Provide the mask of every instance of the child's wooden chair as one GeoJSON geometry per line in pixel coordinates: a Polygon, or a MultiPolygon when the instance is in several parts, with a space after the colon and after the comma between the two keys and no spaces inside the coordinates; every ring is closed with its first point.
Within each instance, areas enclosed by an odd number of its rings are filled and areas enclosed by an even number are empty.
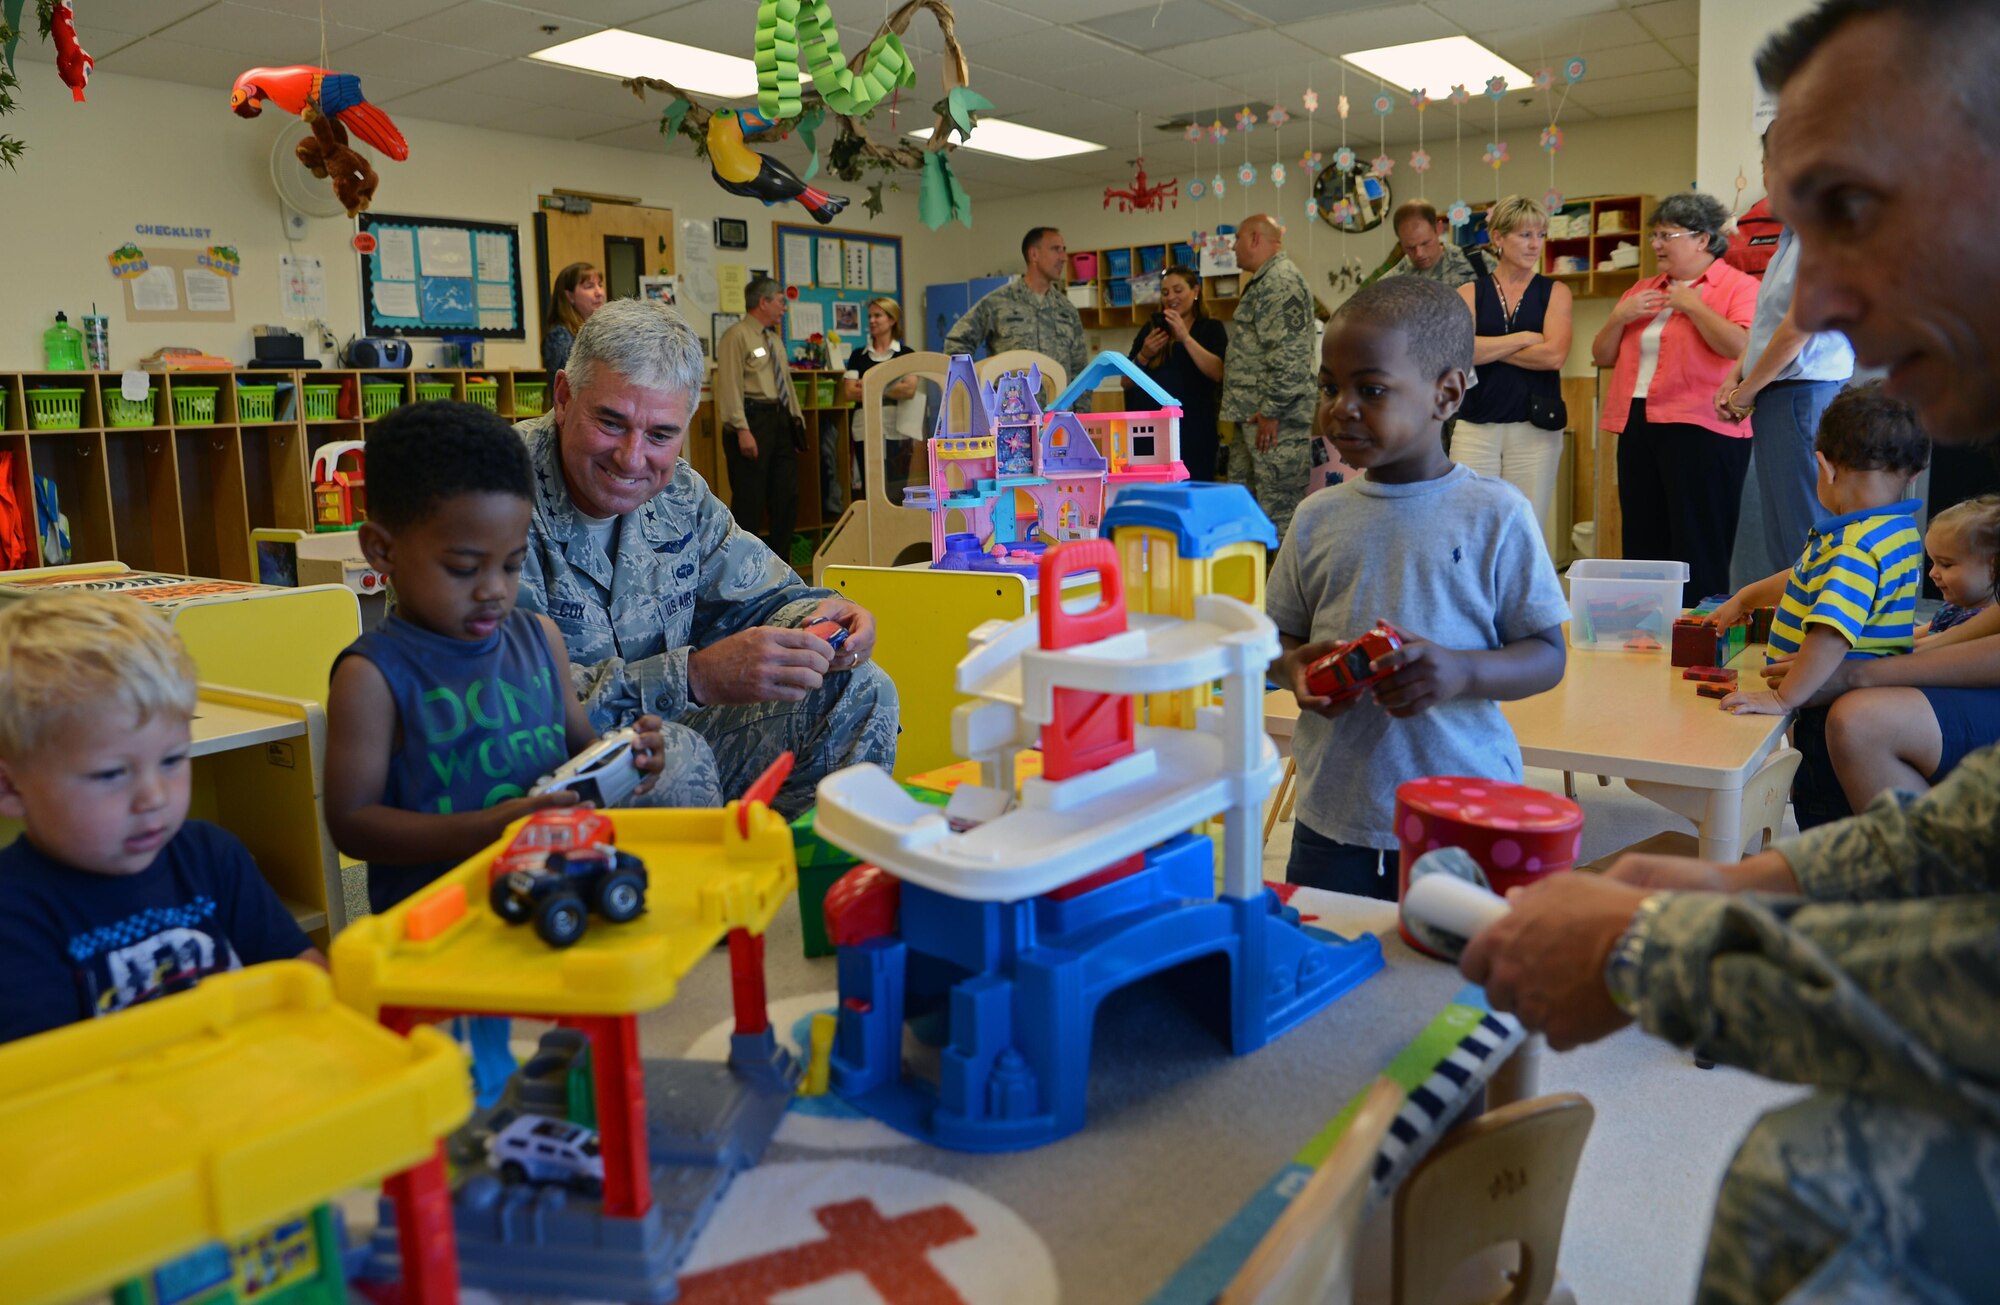
{"type": "Polygon", "coordinates": [[[1218,1300],[1220,1305],[1347,1305],[1351,1301],[1355,1242],[1378,1150],[1406,1095],[1398,1084],[1384,1077],[1373,1084],[1342,1138],[1255,1249],[1218,1300]]]}
{"type": "Polygon", "coordinates": [[[1450,1132],[1400,1186],[1395,1196],[1392,1256],[1392,1302],[1396,1305],[1446,1305],[1445,1288],[1458,1285],[1466,1261],[1495,1246],[1518,1245],[1519,1267],[1491,1285],[1502,1293],[1482,1292],[1471,1299],[1498,1305],[1542,1305],[1547,1301],[1573,1299],[1557,1281],[1556,1269],[1566,1211],[1578,1160],[1594,1119],[1594,1109],[1580,1094],[1562,1093],[1508,1105],[1472,1120],[1450,1132]]]}

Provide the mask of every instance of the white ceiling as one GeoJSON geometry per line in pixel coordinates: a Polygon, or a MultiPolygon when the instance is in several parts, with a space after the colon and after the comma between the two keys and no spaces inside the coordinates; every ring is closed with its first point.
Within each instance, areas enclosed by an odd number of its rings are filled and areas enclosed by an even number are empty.
{"type": "MultiPolygon", "coordinates": [[[[1295,159],[1306,143],[1300,93],[1310,85],[1322,95],[1314,145],[1338,138],[1332,106],[1343,76],[1333,59],[1344,52],[1462,33],[1473,36],[1531,73],[1583,54],[1590,68],[1562,108],[1563,123],[1695,107],[1699,0],[1436,0],[1385,5],[1376,0],[951,0],[958,34],[973,67],[972,84],[1010,120],[1104,143],[1103,152],[1036,165],[959,152],[953,163],[974,193],[997,196],[1126,180],[1139,144],[1173,169],[1191,159],[1186,141],[1156,128],[1172,116],[1251,102],[1284,102],[1294,117],[1285,135],[1285,155],[1295,159]]],[[[77,16],[81,42],[105,71],[212,86],[222,93],[246,66],[317,62],[322,41],[319,14],[330,12],[324,36],[329,66],[361,76],[368,98],[395,114],[652,152],[659,149],[659,101],[641,102],[612,80],[526,61],[526,54],[611,25],[748,56],[754,27],[754,0],[354,0],[93,0],[77,16]]],[[[917,62],[918,84],[899,120],[905,126],[928,125],[942,43],[930,15],[919,12],[905,38],[917,62]]],[[[1386,125],[1372,121],[1373,80],[1351,69],[1345,81],[1356,111],[1348,132],[1357,143],[1385,126],[1391,145],[1414,140],[1417,117],[1402,99],[1386,125]]],[[[1547,122],[1547,102],[1515,95],[1499,109],[1502,128],[1518,132],[1547,122]]],[[[875,0],[830,0],[839,19],[865,19],[875,0]]],[[[1468,125],[1491,123],[1491,105],[1480,97],[1464,108],[1468,125]]],[[[1250,142],[1259,162],[1273,156],[1269,128],[1260,126],[1250,142]]],[[[874,28],[842,26],[849,53],[866,44],[874,28]]],[[[30,59],[51,60],[53,51],[29,34],[20,49],[30,59]]],[[[1441,140],[1448,106],[1439,106],[1426,129],[1441,140]]],[[[1241,142],[1232,136],[1225,164],[1241,161],[1241,142]]],[[[879,138],[889,131],[880,114],[871,128],[879,138]]],[[[1204,144],[1201,168],[1216,155],[1204,144]]]]}

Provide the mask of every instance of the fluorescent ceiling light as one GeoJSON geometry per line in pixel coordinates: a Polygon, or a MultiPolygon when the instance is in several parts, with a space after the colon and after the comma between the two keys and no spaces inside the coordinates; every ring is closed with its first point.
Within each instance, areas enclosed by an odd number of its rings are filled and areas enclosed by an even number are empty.
{"type": "Polygon", "coordinates": [[[1531,86],[1533,76],[1466,36],[1456,36],[1369,50],[1344,56],[1345,61],[1404,91],[1425,90],[1432,100],[1444,100],[1454,85],[1464,85],[1474,96],[1482,94],[1490,77],[1504,76],[1510,91],[1531,86]]]}
{"type": "MultiPolygon", "coordinates": [[[[1103,145],[989,117],[980,117],[969,139],[961,141],[960,148],[1023,161],[1037,161],[1104,150],[1103,145]]],[[[922,128],[905,133],[912,138],[924,141],[932,135],[933,128],[922,128]]]]}
{"type": "Polygon", "coordinates": [[[531,54],[533,59],[619,78],[655,77],[692,92],[728,99],[747,99],[758,95],[755,65],[748,59],[613,28],[580,37],[531,54]]]}

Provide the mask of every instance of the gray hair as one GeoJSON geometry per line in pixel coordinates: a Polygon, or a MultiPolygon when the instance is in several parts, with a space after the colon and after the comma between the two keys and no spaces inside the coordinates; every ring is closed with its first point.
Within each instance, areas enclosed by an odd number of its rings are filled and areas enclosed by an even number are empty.
{"type": "Polygon", "coordinates": [[[1729,243],[1724,230],[1730,219],[1729,211],[1718,198],[1700,192],[1686,191],[1672,194],[1661,200],[1650,220],[1650,226],[1673,225],[1705,236],[1704,247],[1710,255],[1719,257],[1728,251],[1729,243]]]}
{"type": "Polygon", "coordinates": [[[584,323],[573,344],[565,369],[571,390],[588,389],[600,365],[643,389],[698,397],[706,365],[698,335],[674,309],[651,299],[621,299],[604,304],[584,323]]]}
{"type": "Polygon", "coordinates": [[[751,309],[773,298],[783,295],[783,288],[776,279],[766,276],[758,276],[748,281],[744,293],[746,310],[751,309]]]}

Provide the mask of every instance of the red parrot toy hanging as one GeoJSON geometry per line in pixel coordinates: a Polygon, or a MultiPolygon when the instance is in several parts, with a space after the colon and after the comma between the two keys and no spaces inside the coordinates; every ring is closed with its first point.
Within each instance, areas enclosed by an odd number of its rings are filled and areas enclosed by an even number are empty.
{"type": "Polygon", "coordinates": [[[379,180],[368,160],[348,143],[348,130],[388,157],[398,161],[408,159],[408,143],[386,114],[365,99],[358,77],[299,64],[281,68],[251,68],[238,77],[232,91],[232,111],[245,118],[258,117],[266,100],[307,121],[314,135],[297,143],[296,156],[316,176],[328,179],[350,218],[369,207],[379,180]]]}
{"type": "Polygon", "coordinates": [[[85,101],[85,89],[90,71],[94,66],[94,59],[80,47],[75,28],[75,16],[71,0],[59,0],[52,17],[51,34],[55,46],[57,71],[61,80],[72,89],[74,102],[85,101]]]}

